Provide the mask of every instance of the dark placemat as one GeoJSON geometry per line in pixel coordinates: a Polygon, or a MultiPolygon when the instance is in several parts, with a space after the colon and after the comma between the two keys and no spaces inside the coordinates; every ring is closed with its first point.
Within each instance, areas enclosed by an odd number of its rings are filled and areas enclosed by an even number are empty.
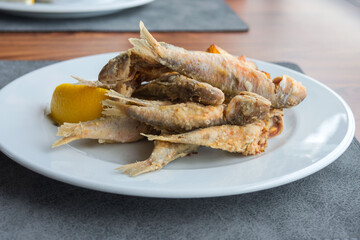
{"type": "Polygon", "coordinates": [[[89,18],[77,19],[36,19],[13,16],[4,13],[0,13],[0,31],[23,32],[33,31],[38,32],[67,31],[124,32],[135,32],[139,31],[138,24],[141,19],[151,31],[247,31],[248,27],[229,7],[223,0],[156,0],[146,5],[121,11],[110,15],[89,18]]]}
{"type": "MultiPolygon", "coordinates": [[[[275,188],[254,193],[224,197],[197,199],[163,199],[134,197],[98,192],[77,187],[53,180],[33,172],[19,165],[0,152],[0,239],[7,239],[205,239],[343,239],[360,240],[360,144],[355,138],[346,152],[333,163],[313,175],[289,184],[275,188]]],[[[2,86],[25,73],[42,66],[52,63],[51,61],[0,61],[0,82],[2,86]]],[[[302,71],[297,65],[290,63],[277,63],[295,70],[302,71]]]]}

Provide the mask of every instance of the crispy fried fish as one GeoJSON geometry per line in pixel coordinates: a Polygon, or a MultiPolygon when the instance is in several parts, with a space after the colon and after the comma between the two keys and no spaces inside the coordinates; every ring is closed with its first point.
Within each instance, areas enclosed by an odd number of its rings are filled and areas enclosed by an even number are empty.
{"type": "Polygon", "coordinates": [[[109,91],[108,96],[116,98],[121,101],[115,101],[107,99],[102,102],[105,109],[103,112],[104,115],[113,116],[117,116],[118,112],[121,112],[127,116],[139,121],[147,124],[159,129],[174,131],[178,132],[191,130],[197,128],[223,124],[223,117],[224,105],[206,106],[197,103],[187,102],[189,103],[171,104],[168,102],[145,100],[128,97],[125,97],[113,91],[109,91]],[[125,102],[128,102],[137,105],[130,105],[125,102]]]}
{"type": "MultiPolygon", "coordinates": [[[[172,161],[178,158],[182,157],[191,152],[196,151],[198,145],[178,143],[173,143],[154,140],[154,149],[150,157],[146,160],[130,164],[125,165],[118,168],[118,170],[122,170],[122,172],[131,176],[135,176],[153,171],[159,170],[172,161]]],[[[280,134],[283,129],[283,111],[279,109],[273,109],[267,114],[267,118],[264,121],[266,129],[262,131],[266,133],[268,130],[268,139],[280,134]]],[[[248,146],[247,150],[242,153],[248,155],[257,153],[259,147],[259,143],[254,143],[248,146]]]]}
{"type": "Polygon", "coordinates": [[[225,98],[224,94],[221,90],[206,83],[200,82],[184,76],[177,73],[172,73],[162,76],[161,78],[154,80],[147,84],[141,86],[135,90],[134,94],[135,96],[163,98],[168,98],[172,101],[191,102],[195,102],[207,105],[218,105],[223,103],[225,98]]]}
{"type": "Polygon", "coordinates": [[[135,176],[146,173],[158,170],[162,168],[169,163],[174,160],[178,158],[183,157],[194,151],[199,147],[196,145],[188,144],[174,143],[159,141],[154,141],[154,148],[149,158],[143,161],[138,162],[130,164],[124,165],[116,169],[123,171],[123,173],[131,176],[135,176]]]}
{"type": "Polygon", "coordinates": [[[188,102],[189,103],[183,103],[170,105],[142,107],[140,106],[126,106],[125,111],[128,116],[139,121],[155,127],[156,128],[180,132],[183,131],[187,131],[198,128],[223,124],[223,116],[224,106],[220,105],[212,106],[213,105],[205,106],[200,104],[188,102]]]}
{"type": "Polygon", "coordinates": [[[173,135],[163,135],[159,136],[142,134],[148,138],[148,140],[153,140],[166,141],[174,143],[178,143],[191,144],[205,146],[217,149],[221,149],[226,151],[242,153],[244,155],[253,155],[264,151],[267,145],[268,132],[265,127],[265,123],[260,120],[244,126],[228,125],[217,126],[200,129],[181,134],[173,135]]]}
{"type": "Polygon", "coordinates": [[[98,139],[100,143],[105,142],[119,142],[123,143],[128,142],[134,142],[139,140],[144,137],[139,134],[144,131],[143,124],[135,120],[125,116],[119,117],[105,117],[98,119],[86,122],[74,123],[65,123],[58,128],[57,136],[62,136],[62,138],[56,141],[51,147],[57,147],[79,139],[98,139]]]}
{"type": "Polygon", "coordinates": [[[233,96],[242,91],[247,91],[254,92],[270,100],[273,107],[280,108],[292,107],[301,102],[306,97],[306,88],[288,76],[283,77],[273,82],[269,78],[267,74],[258,70],[233,57],[223,54],[217,54],[195,51],[188,51],[182,48],[176,47],[169,44],[160,44],[147,30],[141,21],[140,23],[140,35],[142,39],[129,38],[129,42],[133,44],[136,54],[152,58],[167,67],[179,73],[200,81],[206,82],[222,90],[228,96],[233,96]]]}
{"type": "Polygon", "coordinates": [[[242,92],[231,100],[227,106],[223,105],[207,106],[195,103],[189,103],[173,104],[166,102],[139,99],[130,97],[125,97],[111,90],[108,95],[122,101],[104,100],[103,105],[110,108],[104,111],[105,115],[109,115],[111,107],[124,111],[126,115],[140,121],[160,129],[170,130],[179,132],[192,130],[197,128],[213,126],[224,124],[240,125],[244,125],[255,121],[267,117],[270,110],[271,103],[266,99],[254,93],[246,92],[242,92]],[[127,105],[126,102],[129,102],[138,106],[127,105]]]}

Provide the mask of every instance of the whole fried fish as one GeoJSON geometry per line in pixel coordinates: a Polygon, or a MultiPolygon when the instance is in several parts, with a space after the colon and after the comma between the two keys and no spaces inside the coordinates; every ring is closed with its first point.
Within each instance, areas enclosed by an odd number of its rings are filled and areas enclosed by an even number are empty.
{"type": "Polygon", "coordinates": [[[223,103],[225,98],[224,94],[221,90],[206,83],[200,82],[184,76],[177,73],[173,73],[162,76],[161,78],[154,80],[147,84],[141,86],[135,90],[134,95],[144,97],[168,98],[172,101],[191,102],[195,102],[207,105],[218,105],[223,103]]]}
{"type": "MultiPolygon", "coordinates": [[[[194,151],[198,148],[198,145],[180,143],[176,143],[166,142],[155,140],[153,152],[149,158],[143,161],[125,165],[118,168],[118,170],[122,170],[124,174],[127,174],[131,176],[135,176],[153,171],[159,170],[172,161],[194,151]]],[[[268,134],[268,139],[280,134],[283,129],[283,111],[278,109],[272,109],[267,115],[267,117],[264,121],[265,125],[265,129],[263,129],[264,135],[268,134]]],[[[253,144],[248,145],[247,150],[242,153],[246,155],[255,154],[259,151],[259,143],[253,142],[253,144]]]]}
{"type": "Polygon", "coordinates": [[[147,100],[140,99],[129,97],[125,97],[111,90],[107,95],[122,101],[115,101],[107,99],[103,101],[103,105],[111,108],[104,111],[104,115],[113,115],[109,112],[114,108],[123,111],[128,116],[157,128],[158,129],[164,129],[178,132],[187,131],[198,128],[221,125],[223,124],[244,125],[255,121],[267,117],[270,110],[271,103],[266,99],[254,93],[242,92],[231,100],[227,106],[223,105],[204,105],[190,102],[178,104],[172,104],[168,102],[147,100]],[[127,105],[126,102],[128,102],[136,105],[127,105]]]}
{"type": "Polygon", "coordinates": [[[268,74],[260,71],[238,59],[224,54],[217,54],[195,51],[188,51],[182,48],[176,47],[169,44],[160,44],[147,30],[141,21],[140,23],[140,35],[142,39],[137,39],[133,38],[129,39],[130,43],[134,46],[134,52],[140,56],[144,56],[151,58],[165,66],[175,71],[199,81],[206,82],[222,90],[228,96],[233,96],[242,91],[248,91],[256,93],[266,98],[271,101],[273,107],[278,108],[285,108],[294,106],[301,102],[306,96],[306,88],[289,76],[284,76],[273,82],[269,79],[268,74]]]}
{"type": "Polygon", "coordinates": [[[155,127],[156,128],[179,132],[184,131],[188,131],[193,129],[217,125],[223,124],[223,116],[224,106],[220,105],[212,106],[213,105],[205,106],[200,104],[188,102],[189,103],[183,103],[170,105],[158,106],[149,106],[145,107],[129,105],[125,107],[125,111],[128,116],[139,121],[155,127]]]}
{"type": "Polygon", "coordinates": [[[150,140],[169,141],[167,142],[198,145],[205,146],[217,149],[221,149],[226,151],[242,153],[244,155],[253,155],[264,151],[267,145],[268,132],[265,127],[265,123],[260,120],[244,126],[228,125],[217,126],[200,129],[181,134],[171,135],[161,135],[159,136],[142,134],[150,140]]]}

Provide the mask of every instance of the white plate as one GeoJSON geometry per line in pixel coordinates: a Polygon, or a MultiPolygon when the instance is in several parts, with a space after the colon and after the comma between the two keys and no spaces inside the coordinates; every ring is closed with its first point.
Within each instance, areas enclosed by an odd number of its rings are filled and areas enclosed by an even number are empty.
{"type": "Polygon", "coordinates": [[[348,105],[334,92],[316,80],[292,70],[276,65],[255,60],[260,69],[268,72],[273,76],[287,74],[302,82],[307,87],[308,96],[300,105],[285,111],[285,129],[281,135],[270,140],[266,152],[256,156],[245,157],[240,155],[202,147],[197,154],[174,161],[162,170],[132,178],[113,169],[121,165],[146,159],[151,153],[152,143],[145,140],[137,143],[100,145],[94,140],[83,140],[54,149],[50,145],[57,139],[56,134],[57,129],[47,118],[44,113],[49,104],[54,88],[61,83],[74,81],[68,76],[73,75],[95,80],[102,66],[116,54],[112,53],[79,58],[51,65],[25,75],[12,82],[0,91],[0,149],[18,163],[40,174],[71,184],[97,190],[121,194],[157,197],[180,198],[222,196],[252,192],[279,186],[307,176],[323,168],[338,158],[350,144],[354,135],[354,117],[348,105]]]}
{"type": "Polygon", "coordinates": [[[6,12],[10,14],[30,17],[43,18],[73,18],[90,17],[104,15],[116,12],[125,9],[139,6],[144,5],[155,0],[102,0],[104,1],[96,0],[83,0],[65,1],[53,0],[52,3],[36,3],[33,5],[27,5],[22,3],[10,2],[0,2],[0,10],[6,12]]]}

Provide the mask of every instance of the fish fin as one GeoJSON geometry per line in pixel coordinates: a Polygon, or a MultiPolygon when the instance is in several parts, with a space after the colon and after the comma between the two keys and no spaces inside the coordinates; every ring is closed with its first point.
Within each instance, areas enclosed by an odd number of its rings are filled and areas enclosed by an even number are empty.
{"type": "Polygon", "coordinates": [[[150,58],[158,62],[159,60],[163,55],[163,48],[159,42],[151,35],[144,25],[142,21],[141,20],[139,25],[140,29],[140,35],[141,39],[134,38],[130,38],[129,41],[134,47],[134,51],[139,55],[141,56],[145,56],[145,58],[150,58]]]}
{"type": "Polygon", "coordinates": [[[98,81],[92,81],[86,80],[82,78],[75,76],[73,76],[71,75],[72,78],[78,81],[78,82],[74,84],[77,85],[85,85],[91,87],[96,88],[98,87],[107,89],[111,87],[109,84],[103,84],[102,82],[98,81]]]}
{"type": "Polygon", "coordinates": [[[82,135],[83,131],[83,126],[81,122],[79,123],[65,123],[58,128],[58,131],[56,135],[59,136],[67,137],[74,136],[78,136],[82,135]]]}
{"type": "Polygon", "coordinates": [[[80,85],[85,85],[91,87],[98,87],[98,84],[97,83],[93,81],[89,81],[81,78],[79,77],[73,76],[71,75],[72,78],[78,81],[77,84],[80,85]]]}
{"type": "Polygon", "coordinates": [[[73,136],[69,137],[64,137],[56,141],[52,144],[52,148],[58,147],[65,144],[69,143],[76,140],[81,139],[81,137],[79,136],[73,136]]]}
{"type": "Polygon", "coordinates": [[[113,102],[112,106],[113,105],[123,105],[127,103],[128,102],[138,105],[142,106],[145,102],[146,104],[146,100],[136,99],[138,98],[127,97],[113,90],[109,90],[106,94],[108,96],[116,99],[121,101],[110,101],[112,100],[106,101],[106,100],[102,102],[108,103],[113,102]]]}
{"type": "Polygon", "coordinates": [[[150,46],[150,47],[156,51],[157,48],[161,48],[160,44],[150,33],[146,28],[142,21],[140,21],[139,25],[140,31],[140,35],[141,39],[144,39],[150,46]]]}
{"type": "Polygon", "coordinates": [[[102,114],[105,116],[125,117],[127,117],[126,110],[126,109],[128,106],[124,103],[117,101],[113,101],[109,99],[107,99],[102,101],[103,109],[102,114]]]}
{"type": "Polygon", "coordinates": [[[154,171],[158,170],[162,168],[162,166],[157,166],[157,165],[152,163],[148,158],[147,160],[141,161],[135,163],[127,164],[117,168],[115,169],[122,171],[123,174],[126,174],[132,177],[138,176],[138,175],[154,171]]]}
{"type": "Polygon", "coordinates": [[[147,60],[152,61],[158,62],[159,61],[159,57],[156,51],[150,47],[150,45],[144,39],[130,38],[129,41],[134,47],[133,50],[135,53],[145,59],[149,59],[147,60]]]}
{"type": "Polygon", "coordinates": [[[107,108],[102,111],[102,113],[104,116],[117,117],[127,117],[126,112],[124,110],[126,109],[121,109],[114,107],[109,107],[111,108],[107,108]]]}
{"type": "Polygon", "coordinates": [[[140,99],[131,97],[127,97],[113,90],[109,90],[106,94],[108,96],[116,99],[120,101],[115,101],[115,104],[118,105],[118,104],[123,105],[127,103],[129,103],[140,106],[158,106],[169,105],[172,103],[168,101],[150,100],[140,99]]]}
{"type": "Polygon", "coordinates": [[[105,106],[107,108],[113,108],[121,106],[125,106],[126,104],[126,102],[124,101],[115,101],[110,99],[106,99],[102,101],[102,105],[104,108],[105,110],[105,106]]]}
{"type": "Polygon", "coordinates": [[[79,123],[65,123],[58,128],[57,136],[61,136],[64,137],[60,139],[53,143],[52,148],[57,147],[65,144],[78,139],[81,139],[83,134],[83,126],[81,122],[79,123]]]}

